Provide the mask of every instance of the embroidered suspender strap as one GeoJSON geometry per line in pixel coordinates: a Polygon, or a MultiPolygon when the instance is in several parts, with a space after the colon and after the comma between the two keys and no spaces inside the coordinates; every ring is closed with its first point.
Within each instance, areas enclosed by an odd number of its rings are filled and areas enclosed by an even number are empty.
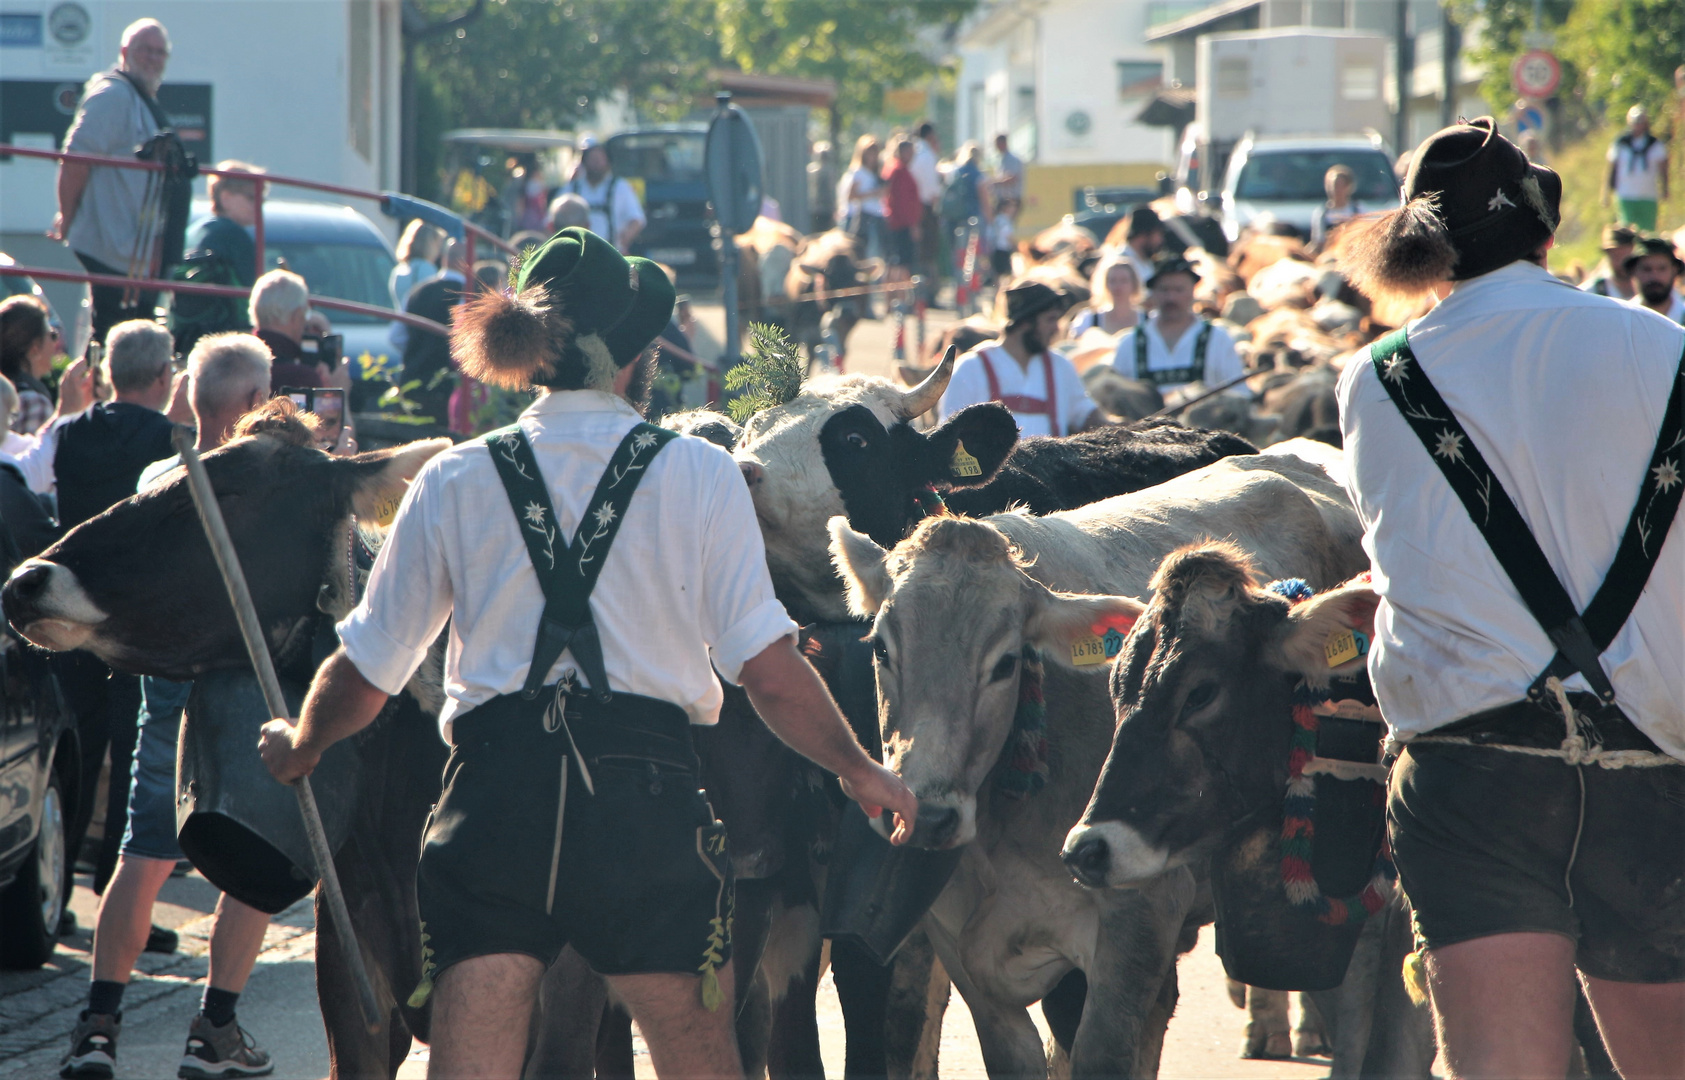
{"type": "Polygon", "coordinates": [[[1195,339],[1192,366],[1152,371],[1148,367],[1148,344],[1146,336],[1146,323],[1143,319],[1134,329],[1134,347],[1136,379],[1158,386],[1204,381],[1206,356],[1213,326],[1209,320],[1200,320],[1200,328],[1195,339]]]}
{"type": "Polygon", "coordinates": [[[1043,361],[1046,398],[1040,400],[1021,395],[1002,395],[997,375],[985,349],[977,353],[984,370],[990,400],[1001,403],[1014,413],[1028,415],[1044,415],[1048,418],[1051,434],[1056,436],[1062,434],[1058,424],[1055,378],[1051,358],[1044,352],[1043,361]]]}
{"type": "Polygon", "coordinates": [[[517,425],[484,436],[508,497],[546,601],[538,629],[531,666],[522,693],[528,700],[535,698],[561,653],[571,650],[596,699],[605,702],[611,698],[600,641],[590,612],[589,598],[633,495],[650,462],[677,433],[640,422],[621,440],[596,488],[570,545],[559,551],[558,519],[530,443],[517,425]]]}
{"type": "Polygon", "coordinates": [[[1680,478],[1685,435],[1681,428],[1685,356],[1681,359],[1648,469],[1641,480],[1639,495],[1611,568],[1583,614],[1578,611],[1527,525],[1475,445],[1415,359],[1403,328],[1375,343],[1371,357],[1382,384],[1450,484],[1525,603],[1559,651],[1527,691],[1530,700],[1543,700],[1548,680],[1580,672],[1603,703],[1613,704],[1616,696],[1599,659],[1628,618],[1656,562],[1685,490],[1680,478]]]}

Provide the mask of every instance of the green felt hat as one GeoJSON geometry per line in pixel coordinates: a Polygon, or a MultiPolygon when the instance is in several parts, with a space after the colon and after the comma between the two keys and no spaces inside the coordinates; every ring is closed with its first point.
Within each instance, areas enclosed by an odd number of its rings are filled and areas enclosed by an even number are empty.
{"type": "Polygon", "coordinates": [[[676,291],[665,271],[656,263],[640,257],[626,259],[635,272],[636,295],[628,312],[604,337],[615,364],[621,368],[634,361],[669,324],[676,301],[676,291]]]}

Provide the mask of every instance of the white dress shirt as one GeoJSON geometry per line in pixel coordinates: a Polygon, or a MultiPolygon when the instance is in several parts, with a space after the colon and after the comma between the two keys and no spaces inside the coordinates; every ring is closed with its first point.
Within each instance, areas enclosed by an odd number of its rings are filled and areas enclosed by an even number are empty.
{"type": "MultiPolygon", "coordinates": [[[[1685,343],[1685,330],[1661,318],[1563,284],[1534,264],[1518,262],[1465,282],[1409,329],[1414,354],[1510,496],[1579,611],[1603,582],[1636,501],[1685,343]]],[[[1397,737],[1409,738],[1478,712],[1519,701],[1557,651],[1527,608],[1439,468],[1387,394],[1365,352],[1348,364],[1337,387],[1351,495],[1362,522],[1380,604],[1368,666],[1384,716],[1397,737]]],[[[1675,522],[1637,607],[1602,658],[1623,712],[1667,753],[1685,759],[1685,527],[1675,522]]],[[[1571,689],[1589,689],[1577,674],[1566,682],[1571,689]]]]}
{"type": "MultiPolygon", "coordinates": [[[[1131,328],[1122,332],[1116,351],[1110,361],[1111,366],[1126,378],[1136,379],[1136,335],[1145,333],[1147,342],[1146,358],[1148,372],[1182,369],[1193,367],[1196,344],[1202,327],[1197,319],[1183,331],[1173,348],[1167,347],[1159,328],[1158,314],[1154,311],[1131,328]]],[[[1221,326],[1213,325],[1207,346],[1202,383],[1207,389],[1242,375],[1245,369],[1232,338],[1221,326]]],[[[1173,394],[1190,386],[1191,382],[1158,385],[1160,392],[1168,401],[1173,394]]],[[[1243,384],[1229,389],[1228,393],[1251,397],[1251,391],[1243,384]]]]}
{"type": "Polygon", "coordinates": [[[1046,364],[1053,364],[1057,430],[1049,424],[1049,417],[1042,411],[1012,411],[1023,436],[1070,434],[1082,426],[1096,407],[1087,394],[1082,380],[1069,359],[1056,350],[1049,350],[1033,358],[1024,368],[1000,346],[985,346],[962,357],[957,361],[950,381],[938,404],[938,417],[944,420],[967,406],[992,401],[981,355],[987,352],[1003,398],[1015,396],[1046,401],[1047,383],[1046,364]]]}
{"type": "Polygon", "coordinates": [[[924,139],[916,138],[914,142],[914,155],[908,167],[918,187],[920,201],[926,206],[933,206],[941,196],[942,182],[937,154],[924,139]]]}
{"type": "MultiPolygon", "coordinates": [[[[1674,323],[1685,325],[1685,299],[1677,289],[1670,292],[1669,305],[1665,317],[1674,323]]],[[[1629,305],[1653,311],[1645,303],[1641,294],[1635,293],[1633,297],[1626,300],[1629,305]]]]}
{"type": "MultiPolygon", "coordinates": [[[[754,509],[739,469],[723,450],[701,439],[680,436],[660,451],[636,491],[590,598],[611,689],[658,698],[684,707],[696,724],[715,724],[724,694],[714,671],[735,682],[743,663],[798,629],[774,596],[754,509]]],[[[448,741],[451,718],[499,695],[519,691],[526,679],[544,598],[507,496],[484,441],[474,439],[436,456],[422,469],[405,496],[373,569],[364,600],[337,628],[348,656],[365,678],[390,695],[402,690],[449,619],[441,725],[448,741]]],[[[596,390],[547,393],[519,417],[549,488],[562,535],[570,540],[615,447],[640,418],[623,399],[596,390]]],[[[545,682],[577,668],[570,653],[564,653],[545,682]]]]}

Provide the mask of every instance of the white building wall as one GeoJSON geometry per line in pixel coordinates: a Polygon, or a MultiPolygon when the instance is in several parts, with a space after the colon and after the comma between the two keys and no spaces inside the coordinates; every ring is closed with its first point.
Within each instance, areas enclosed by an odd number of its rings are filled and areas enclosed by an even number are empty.
{"type": "Polygon", "coordinates": [[[1038,161],[1049,165],[1163,163],[1172,159],[1171,137],[1165,129],[1136,124],[1134,118],[1160,87],[1140,78],[1146,69],[1129,68],[1134,81],[1124,90],[1119,63],[1162,64],[1162,55],[1144,41],[1149,3],[1144,0],[1066,0],[1049,4],[1039,18],[1038,161]]]}

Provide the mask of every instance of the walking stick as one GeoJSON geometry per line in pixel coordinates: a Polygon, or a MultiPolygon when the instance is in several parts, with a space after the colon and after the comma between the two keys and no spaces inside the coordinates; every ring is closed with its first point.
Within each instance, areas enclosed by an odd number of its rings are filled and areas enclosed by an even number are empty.
{"type": "Polygon", "coordinates": [[[1166,406],[1148,415],[1145,419],[1150,419],[1162,416],[1176,416],[1192,406],[1219,394],[1245,381],[1253,376],[1272,369],[1266,368],[1254,368],[1247,370],[1240,375],[1210,388],[1191,398],[1174,406],[1166,406]]]}
{"type": "MultiPolygon", "coordinates": [[[[290,715],[264,639],[255,606],[212,486],[194,444],[195,436],[191,429],[177,425],[171,437],[186,469],[190,490],[233,607],[270,715],[279,718],[290,715]]],[[[319,882],[356,986],[364,1021],[369,1033],[379,1032],[383,1018],[362,958],[309,779],[303,776],[293,784],[319,876],[319,882]]]]}

